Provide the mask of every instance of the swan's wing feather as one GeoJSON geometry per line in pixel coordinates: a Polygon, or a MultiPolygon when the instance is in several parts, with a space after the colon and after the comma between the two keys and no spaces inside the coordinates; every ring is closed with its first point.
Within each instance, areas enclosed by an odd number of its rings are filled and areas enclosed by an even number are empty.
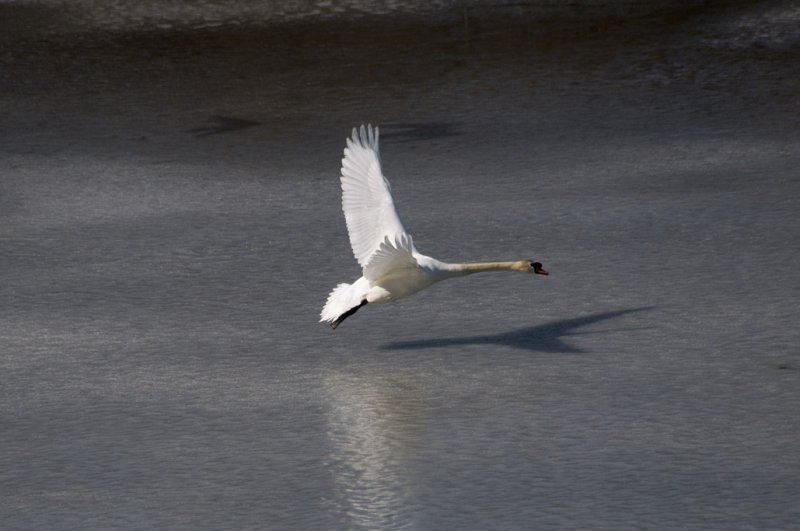
{"type": "Polygon", "coordinates": [[[390,273],[394,273],[400,270],[418,268],[418,264],[413,252],[413,241],[410,235],[404,234],[391,239],[387,236],[381,242],[376,250],[371,256],[368,263],[363,268],[364,277],[371,281],[375,281],[390,273]]]}
{"type": "Polygon", "coordinates": [[[342,192],[342,204],[352,248],[356,259],[363,268],[370,262],[372,254],[376,252],[387,237],[393,242],[399,236],[408,235],[396,211],[388,183],[382,173],[379,152],[379,132],[377,127],[363,126],[359,129],[353,128],[352,138],[348,138],[342,162],[341,178],[342,192]]]}

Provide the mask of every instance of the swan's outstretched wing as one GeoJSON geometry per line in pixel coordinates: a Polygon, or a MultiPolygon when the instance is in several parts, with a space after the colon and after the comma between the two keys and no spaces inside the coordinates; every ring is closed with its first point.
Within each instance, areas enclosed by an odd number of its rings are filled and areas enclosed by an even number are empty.
{"type": "Polygon", "coordinates": [[[418,263],[413,253],[413,242],[411,236],[406,234],[399,236],[395,239],[391,239],[387,236],[380,244],[378,248],[370,258],[369,262],[363,269],[364,277],[371,281],[376,281],[388,274],[397,273],[403,270],[414,269],[418,269],[418,263]]]}
{"type": "Polygon", "coordinates": [[[356,259],[363,268],[367,266],[384,241],[395,242],[399,237],[410,240],[396,211],[388,183],[382,174],[378,143],[379,132],[377,127],[363,126],[359,129],[353,128],[352,138],[348,138],[342,162],[341,178],[342,190],[342,204],[352,248],[356,259]]]}

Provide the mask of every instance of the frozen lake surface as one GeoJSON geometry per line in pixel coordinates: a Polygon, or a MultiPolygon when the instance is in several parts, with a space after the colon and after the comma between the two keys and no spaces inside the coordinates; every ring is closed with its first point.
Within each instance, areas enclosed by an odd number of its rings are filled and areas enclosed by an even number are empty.
{"type": "Polygon", "coordinates": [[[586,3],[569,8],[445,2],[432,12],[389,4],[364,16],[353,1],[341,16],[327,3],[296,3],[303,16],[259,11],[262,2],[207,3],[145,2],[135,13],[85,0],[60,19],[60,2],[0,2],[0,152],[0,528],[20,529],[800,529],[800,174],[799,9],[791,2],[697,5],[586,3]],[[421,252],[449,261],[538,258],[551,276],[489,275],[450,281],[395,304],[364,308],[334,331],[316,320],[330,288],[358,277],[341,212],[338,173],[344,139],[362,121],[381,125],[383,162],[401,214],[421,252]]]}

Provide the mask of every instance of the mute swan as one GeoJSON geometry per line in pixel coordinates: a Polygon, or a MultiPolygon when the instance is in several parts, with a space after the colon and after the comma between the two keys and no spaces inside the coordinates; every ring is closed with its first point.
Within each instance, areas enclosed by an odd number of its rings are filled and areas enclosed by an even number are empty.
{"type": "Polygon", "coordinates": [[[412,294],[442,280],[484,271],[512,271],[548,275],[539,262],[527,259],[517,261],[450,264],[419,253],[414,246],[412,238],[405,229],[394,206],[389,184],[382,173],[378,147],[379,132],[377,127],[362,125],[360,129],[354,128],[345,148],[341,171],[342,205],[353,253],[362,268],[363,276],[351,284],[341,283],[332,290],[320,315],[320,322],[329,322],[333,329],[367,303],[383,303],[393,301],[412,294]]]}

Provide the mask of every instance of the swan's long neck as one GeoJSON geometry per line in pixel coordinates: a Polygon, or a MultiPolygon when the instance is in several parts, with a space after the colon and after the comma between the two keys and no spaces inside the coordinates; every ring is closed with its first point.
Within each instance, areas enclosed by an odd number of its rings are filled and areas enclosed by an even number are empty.
{"type": "Polygon", "coordinates": [[[516,261],[499,261],[497,262],[486,262],[464,263],[451,264],[447,263],[442,263],[442,269],[447,276],[462,276],[480,272],[499,271],[520,271],[520,262],[516,261]]]}

